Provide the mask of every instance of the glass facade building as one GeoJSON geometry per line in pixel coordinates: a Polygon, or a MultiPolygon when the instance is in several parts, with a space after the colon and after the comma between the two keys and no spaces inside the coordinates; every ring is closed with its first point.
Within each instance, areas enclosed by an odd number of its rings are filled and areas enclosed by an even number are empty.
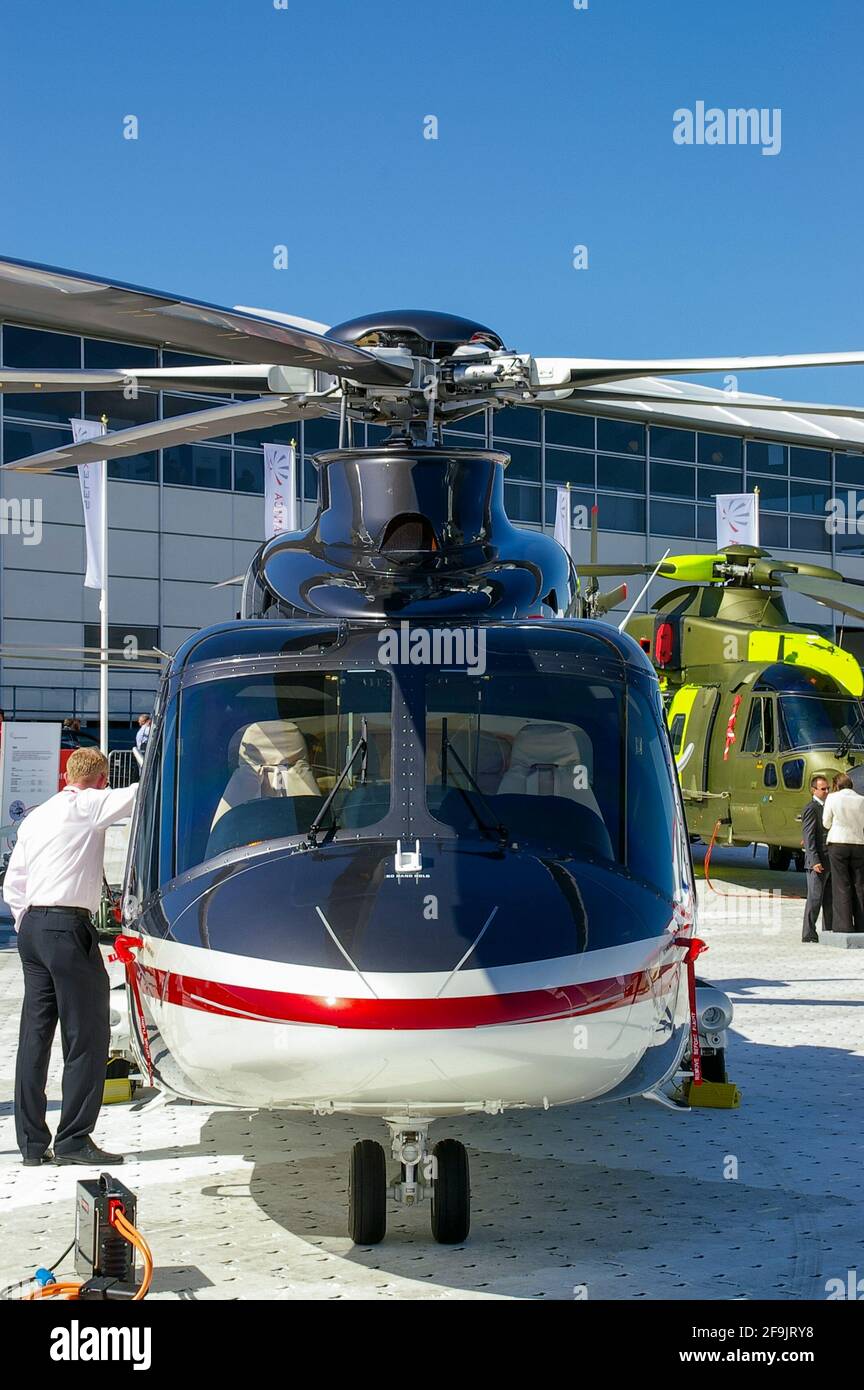
{"type": "MultiPolygon", "coordinates": [[[[638,559],[658,558],[665,551],[708,549],[715,541],[715,495],[759,488],[762,545],[864,576],[864,534],[831,532],[825,521],[832,496],[845,497],[864,482],[864,454],[740,437],[734,434],[519,407],[476,415],[443,436],[456,447],[497,447],[511,456],[504,489],[509,516],[519,524],[552,529],[556,485],[569,484],[573,506],[597,507],[600,531],[609,534],[610,549],[601,558],[638,559]]],[[[313,454],[338,444],[338,421],[314,420],[148,452],[109,464],[110,490],[112,577],[112,624],[143,625],[157,630],[166,650],[200,625],[234,614],[236,593],[212,590],[214,584],[241,570],[262,534],[263,444],[296,440],[303,462],[298,474],[304,523],[313,515],[317,490],[313,454]]],[[[83,645],[83,623],[93,622],[95,594],[85,592],[79,614],[75,604],[83,570],[83,517],[71,491],[58,512],[49,512],[45,540],[28,554],[19,537],[0,537],[3,640],[83,645]],[[28,606],[26,574],[37,589],[36,573],[61,581],[42,590],[44,601],[28,606]],[[76,576],[76,597],[69,610],[70,577],[76,576]]],[[[52,394],[1,392],[0,401],[3,464],[72,440],[70,417],[107,418],[109,431],[215,406],[226,397],[140,389],[132,400],[121,391],[52,394]]],[[[5,324],[0,325],[0,358],[4,366],[118,368],[203,365],[203,360],[175,352],[5,324]]],[[[34,668],[3,661],[2,704],[23,706],[15,686],[34,686],[34,668]]],[[[4,474],[4,497],[40,495],[42,475],[4,474]]],[[[358,447],[386,436],[383,428],[353,425],[353,444],[358,447]]],[[[59,684],[87,690],[96,680],[79,672],[59,684]]],[[[575,537],[576,562],[588,545],[575,537]]]]}

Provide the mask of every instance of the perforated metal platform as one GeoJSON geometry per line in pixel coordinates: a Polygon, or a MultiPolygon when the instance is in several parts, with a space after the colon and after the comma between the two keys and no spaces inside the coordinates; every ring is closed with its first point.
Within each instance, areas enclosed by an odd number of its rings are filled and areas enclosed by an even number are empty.
{"type": "MultiPolygon", "coordinates": [[[[375,1248],[352,1248],[345,1233],[348,1150],[357,1136],[386,1137],[376,1122],[260,1113],[250,1115],[179,1105],[144,1112],[140,1104],[106,1108],[95,1137],[102,1145],[134,1154],[121,1176],[139,1195],[139,1219],[157,1258],[152,1298],[411,1299],[423,1298],[824,1299],[826,1280],[864,1269],[864,1199],[861,1182],[861,1097],[864,1090],[864,956],[800,942],[803,876],[753,869],[749,853],[728,851],[715,858],[715,886],[745,896],[707,901],[699,932],[712,947],[699,963],[701,974],[730,991],[737,1007],[729,1071],[744,1093],[741,1110],[674,1113],[646,1101],[437,1122],[432,1137],[459,1136],[470,1146],[473,1198],[472,1233],[464,1247],[436,1247],[430,1236],[428,1207],[392,1211],[386,1241],[375,1248]]],[[[0,953],[0,1280],[2,1286],[56,1257],[72,1237],[74,1186],[83,1169],[21,1167],[14,1140],[11,1088],[22,978],[16,951],[10,946],[0,953]]],[[[52,1109],[57,1110],[59,1048],[51,1068],[52,1109]]]]}

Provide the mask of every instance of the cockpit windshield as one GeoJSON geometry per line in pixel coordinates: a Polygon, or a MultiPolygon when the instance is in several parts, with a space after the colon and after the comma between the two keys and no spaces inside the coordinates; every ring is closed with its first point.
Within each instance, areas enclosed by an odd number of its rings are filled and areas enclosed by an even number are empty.
{"type": "Polygon", "coordinates": [[[389,806],[389,789],[391,678],[384,670],[274,673],[206,682],[183,692],[177,839],[178,873],[233,848],[307,832],[316,820],[340,777],[350,750],[356,747],[366,720],[366,756],[356,758],[327,810],[323,827],[359,827],[382,819],[389,806]]]}
{"type": "Polygon", "coordinates": [[[781,752],[810,748],[836,748],[842,745],[864,751],[864,705],[860,700],[839,697],[833,698],[815,694],[784,694],[779,697],[779,736],[781,752]]]}
{"type": "Polygon", "coordinates": [[[560,659],[554,659],[556,634],[505,635],[489,648],[483,671],[429,665],[356,668],[334,661],[331,669],[293,669],[215,677],[191,682],[180,692],[174,873],[182,873],[227,852],[279,839],[308,838],[310,844],[382,825],[394,805],[400,812],[388,826],[388,837],[429,836],[430,818],[442,840],[488,841],[491,851],[528,850],[545,863],[580,858],[617,866],[673,897],[674,826],[680,819],[671,754],[658,695],[646,674],[625,674],[625,664],[597,658],[583,636],[560,641],[560,659]]]}
{"type": "Polygon", "coordinates": [[[426,758],[427,801],[434,817],[457,828],[465,826],[469,815],[482,819],[491,830],[502,824],[512,841],[545,839],[549,844],[568,843],[607,860],[622,859],[622,776],[623,686],[619,683],[568,676],[544,676],[528,671],[515,672],[500,669],[478,678],[454,671],[431,674],[427,687],[426,758]]]}

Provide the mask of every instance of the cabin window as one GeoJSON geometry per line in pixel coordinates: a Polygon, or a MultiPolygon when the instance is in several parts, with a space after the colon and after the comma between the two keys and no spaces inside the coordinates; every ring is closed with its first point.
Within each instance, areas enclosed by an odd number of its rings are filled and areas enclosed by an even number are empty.
{"type": "Polygon", "coordinates": [[[670,728],[670,740],[673,753],[677,757],[681,750],[683,739],[686,717],[684,713],[677,713],[673,719],[670,728]]]}
{"type": "Polygon", "coordinates": [[[772,701],[766,697],[756,697],[752,703],[742,751],[754,754],[760,754],[774,751],[774,711],[772,701]]]}
{"type": "Polygon", "coordinates": [[[797,758],[783,763],[782,768],[783,783],[787,790],[799,790],[803,788],[805,765],[804,759],[797,758]]]}
{"type": "Polygon", "coordinates": [[[388,811],[390,800],[390,767],[391,683],[389,673],[380,670],[290,671],[206,682],[186,689],[181,695],[177,833],[177,873],[222,853],[261,842],[306,835],[333,790],[352,751],[355,759],[321,823],[322,835],[332,828],[355,828],[379,822],[388,811]],[[360,747],[364,719],[367,735],[365,757],[360,747]]]}

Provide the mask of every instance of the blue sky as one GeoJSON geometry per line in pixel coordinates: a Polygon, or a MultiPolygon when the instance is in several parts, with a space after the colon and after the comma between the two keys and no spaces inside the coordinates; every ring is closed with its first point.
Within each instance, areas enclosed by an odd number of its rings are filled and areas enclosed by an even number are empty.
{"type": "MultiPolygon", "coordinates": [[[[514,347],[540,354],[640,355],[864,349],[860,69],[864,8],[855,0],[726,0],[687,6],[668,0],[588,0],[587,11],[561,0],[289,0],[281,10],[268,0],[4,0],[0,124],[3,136],[0,252],[223,302],[266,305],[333,322],[381,307],[438,307],[487,321],[514,347]],[[679,147],[672,140],[673,112],[702,100],[709,106],[782,108],[782,150],[773,158],[752,147],[679,147]],[[574,244],[588,245],[589,270],[575,271],[570,261],[574,244]],[[140,120],[138,141],[121,138],[126,115],[140,120]],[[288,246],[288,269],[272,268],[276,244],[288,246]],[[438,117],[438,140],[422,138],[427,115],[438,117]]],[[[740,385],[803,399],[864,401],[864,369],[751,376],[740,385]]]]}

